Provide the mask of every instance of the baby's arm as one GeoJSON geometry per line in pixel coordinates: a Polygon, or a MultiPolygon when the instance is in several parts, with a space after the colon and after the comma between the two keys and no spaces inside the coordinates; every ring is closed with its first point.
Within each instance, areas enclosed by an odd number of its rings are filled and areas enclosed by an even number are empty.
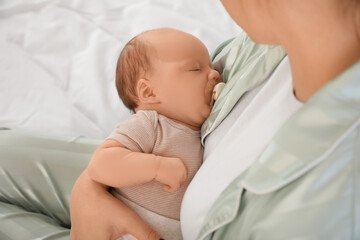
{"type": "Polygon", "coordinates": [[[187,175],[186,168],[182,161],[177,158],[171,158],[159,156],[152,154],[137,152],[132,152],[116,140],[109,139],[102,143],[94,154],[89,164],[88,169],[89,175],[93,180],[111,187],[126,187],[140,184],[148,182],[154,179],[164,184],[164,190],[171,192],[177,191],[182,183],[186,180],[187,175]]]}

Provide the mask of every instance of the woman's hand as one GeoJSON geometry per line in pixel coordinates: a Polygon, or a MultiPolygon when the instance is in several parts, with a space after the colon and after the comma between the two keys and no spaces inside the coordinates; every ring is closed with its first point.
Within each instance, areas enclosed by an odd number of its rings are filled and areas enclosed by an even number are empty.
{"type": "Polygon", "coordinates": [[[80,176],[76,182],[72,191],[70,207],[72,228],[71,226],[71,240],[91,239],[98,240],[111,240],[116,239],[125,233],[129,233],[140,240],[159,240],[160,236],[144,222],[140,218],[135,212],[109,193],[106,186],[93,181],[89,176],[86,169],[80,176]]]}

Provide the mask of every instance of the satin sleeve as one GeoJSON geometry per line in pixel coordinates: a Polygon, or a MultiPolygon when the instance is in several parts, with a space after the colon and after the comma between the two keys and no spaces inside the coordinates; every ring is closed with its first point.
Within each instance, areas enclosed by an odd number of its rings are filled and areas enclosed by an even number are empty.
{"type": "Polygon", "coordinates": [[[69,207],[71,190],[77,178],[86,167],[93,153],[103,140],[92,140],[80,137],[62,137],[36,134],[28,132],[5,129],[0,129],[0,239],[50,239],[69,239],[70,217],[69,207]]]}

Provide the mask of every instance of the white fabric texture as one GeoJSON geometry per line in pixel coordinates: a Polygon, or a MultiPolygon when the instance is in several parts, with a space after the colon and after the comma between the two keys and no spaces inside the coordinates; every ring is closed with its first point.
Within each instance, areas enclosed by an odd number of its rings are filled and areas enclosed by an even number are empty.
{"type": "Polygon", "coordinates": [[[1,0],[0,5],[0,126],[68,136],[82,136],[102,139],[108,136],[117,123],[127,118],[130,114],[118,98],[114,82],[116,60],[125,43],[134,36],[146,30],[162,27],[173,27],[193,34],[204,42],[210,53],[222,42],[237,35],[241,30],[231,19],[218,0],[178,0],[174,1],[162,0],[106,0],[102,1],[92,0],[1,0]]]}
{"type": "Polygon", "coordinates": [[[294,97],[292,83],[290,66],[288,58],[286,56],[266,82],[242,97],[226,119],[206,138],[205,143],[204,163],[197,173],[187,189],[182,203],[181,214],[181,221],[182,231],[184,239],[195,239],[203,223],[208,211],[217,198],[233,179],[246,170],[256,159],[271,138],[279,128],[302,104],[294,97]]]}

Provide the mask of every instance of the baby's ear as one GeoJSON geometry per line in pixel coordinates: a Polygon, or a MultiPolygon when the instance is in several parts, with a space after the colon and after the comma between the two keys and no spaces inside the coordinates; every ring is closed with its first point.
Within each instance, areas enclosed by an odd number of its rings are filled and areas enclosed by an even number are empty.
{"type": "Polygon", "coordinates": [[[138,99],[140,103],[152,104],[157,102],[156,95],[153,90],[151,82],[147,79],[141,78],[143,79],[139,79],[137,83],[137,89],[136,87],[138,99]]]}

